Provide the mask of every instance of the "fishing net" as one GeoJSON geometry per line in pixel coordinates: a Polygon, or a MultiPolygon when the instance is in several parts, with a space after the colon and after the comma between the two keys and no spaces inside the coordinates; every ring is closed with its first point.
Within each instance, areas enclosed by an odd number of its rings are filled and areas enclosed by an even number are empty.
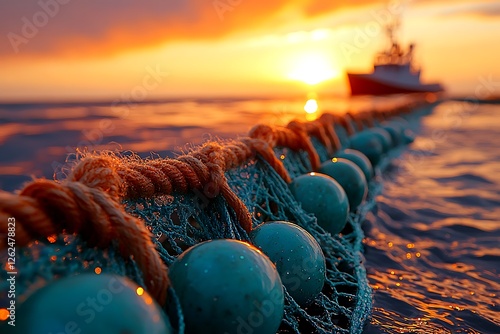
{"type": "MultiPolygon", "coordinates": [[[[375,197],[381,186],[374,180],[370,185],[369,197],[355,213],[351,213],[342,234],[332,236],[318,225],[314,216],[303,211],[290,192],[287,181],[314,169],[315,159],[311,159],[311,146],[320,162],[331,158],[332,146],[321,136],[308,136],[310,147],[289,143],[275,134],[272,140],[266,140],[275,155],[271,158],[262,150],[250,145],[250,140],[243,141],[252,152],[242,155],[234,148],[238,163],[206,159],[215,146],[222,151],[240,146],[242,142],[208,143],[200,150],[177,159],[185,164],[174,163],[178,177],[170,175],[171,187],[158,185],[151,191],[137,175],[132,183],[133,170],[154,179],[148,166],[159,164],[156,160],[107,154],[86,156],[82,161],[96,159],[101,162],[85,167],[100,171],[99,178],[111,177],[102,161],[119,164],[127,164],[128,169],[119,175],[129,183],[124,196],[114,194],[117,190],[110,186],[103,187],[99,180],[81,176],[75,177],[79,170],[73,171],[70,182],[64,181],[59,183],[76,193],[74,182],[80,182],[107,194],[118,203],[118,208],[147,226],[149,237],[162,262],[168,266],[185,250],[205,240],[228,238],[248,241],[248,226],[242,225],[242,213],[234,207],[242,204],[252,228],[265,221],[290,221],[307,230],[320,244],[326,259],[326,280],[323,290],[311,305],[302,308],[285,292],[285,313],[278,333],[361,333],[371,309],[372,299],[363,263],[362,246],[363,233],[361,227],[364,216],[375,205],[375,197]],[[184,173],[188,162],[193,169],[196,163],[185,156],[195,157],[206,164],[211,172],[198,184],[184,173]],[[221,181],[227,181],[230,191],[224,188],[221,181]],[[211,176],[223,172],[222,180],[211,176]]],[[[54,280],[79,273],[111,273],[129,277],[139,285],[148,287],[143,260],[131,251],[132,255],[123,250],[120,234],[105,247],[97,246],[101,231],[83,230],[80,234],[67,228],[61,233],[38,236],[22,247],[17,247],[16,260],[17,275],[16,284],[18,302],[22,302],[29,294],[54,280]]],[[[18,197],[29,196],[38,198],[38,204],[47,207],[49,219],[58,220],[49,212],[59,210],[47,200],[40,204],[40,196],[25,189],[18,195],[2,193],[1,215],[3,224],[7,217],[18,215],[18,228],[23,220],[32,219],[14,210],[18,197]]],[[[154,296],[159,299],[177,332],[182,333],[184,329],[182,314],[175,292],[169,286],[167,296],[154,296]]],[[[0,288],[0,305],[7,305],[8,269],[2,265],[0,288]]],[[[348,144],[349,128],[337,121],[333,128],[338,135],[338,141],[343,148],[348,144]]],[[[407,107],[396,111],[376,114],[383,118],[403,114],[410,118],[407,107]]],[[[293,135],[299,133],[299,137],[312,132],[303,127],[301,132],[292,132],[292,139],[297,140],[293,135]]],[[[7,253],[1,251],[1,264],[7,264],[7,253]]],[[[71,215],[58,214],[65,220],[72,220],[71,215]]],[[[49,181],[45,181],[40,188],[49,188],[49,181]]],[[[58,197],[53,191],[46,198],[58,197]]],[[[255,137],[253,143],[265,142],[255,137]]],[[[100,195],[92,193],[97,203],[100,195]]],[[[93,210],[92,205],[81,210],[93,210]]]]}

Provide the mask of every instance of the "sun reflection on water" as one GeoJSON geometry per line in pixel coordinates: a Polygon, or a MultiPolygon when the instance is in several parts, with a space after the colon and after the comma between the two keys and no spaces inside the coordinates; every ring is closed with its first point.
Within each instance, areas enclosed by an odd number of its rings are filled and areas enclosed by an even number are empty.
{"type": "Polygon", "coordinates": [[[319,116],[319,112],[318,103],[316,99],[310,99],[307,100],[304,106],[304,110],[306,113],[306,119],[307,121],[311,121],[316,120],[319,116]]]}

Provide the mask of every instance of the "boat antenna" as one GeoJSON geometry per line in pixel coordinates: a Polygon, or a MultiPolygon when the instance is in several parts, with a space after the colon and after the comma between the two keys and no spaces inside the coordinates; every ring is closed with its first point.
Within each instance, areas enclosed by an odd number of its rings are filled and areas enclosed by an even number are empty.
{"type": "Polygon", "coordinates": [[[393,45],[397,43],[395,37],[395,33],[399,28],[401,24],[400,23],[400,19],[398,16],[394,16],[393,21],[386,26],[386,32],[390,40],[391,45],[393,45]]]}

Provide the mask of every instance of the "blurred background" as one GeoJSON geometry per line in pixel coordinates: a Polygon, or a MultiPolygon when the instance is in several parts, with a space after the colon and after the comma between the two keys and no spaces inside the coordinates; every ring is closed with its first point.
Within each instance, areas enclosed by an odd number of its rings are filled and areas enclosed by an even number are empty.
{"type": "Polygon", "coordinates": [[[150,80],[145,99],[180,97],[278,96],[304,94],[311,90],[330,95],[348,95],[345,70],[365,71],[371,68],[374,53],[386,47],[384,27],[393,17],[400,17],[401,25],[398,37],[404,44],[416,42],[416,58],[423,66],[423,81],[443,81],[450,94],[473,94],[480,76],[500,79],[499,57],[500,7],[499,1],[479,0],[441,0],[385,1],[363,0],[335,2],[304,0],[295,1],[275,0],[260,1],[230,0],[201,1],[133,0],[84,1],[66,0],[1,0],[0,6],[0,59],[0,101],[85,101],[124,99],[152,70],[158,73],[158,81],[150,80]]]}

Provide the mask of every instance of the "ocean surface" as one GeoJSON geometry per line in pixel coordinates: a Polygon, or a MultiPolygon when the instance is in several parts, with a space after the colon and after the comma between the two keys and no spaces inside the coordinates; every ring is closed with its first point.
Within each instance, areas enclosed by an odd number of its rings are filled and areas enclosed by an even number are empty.
{"type": "MultiPolygon", "coordinates": [[[[376,209],[368,215],[364,227],[366,234],[365,246],[368,277],[374,292],[373,316],[364,333],[500,333],[500,105],[476,104],[448,100],[435,107],[433,113],[423,118],[419,124],[417,139],[388,168],[379,178],[383,185],[376,209]]],[[[318,98],[319,111],[310,115],[304,112],[305,99],[201,99],[158,101],[149,103],[116,105],[111,103],[9,104],[0,105],[0,189],[14,192],[33,177],[63,178],[81,151],[118,150],[124,154],[136,153],[143,157],[170,156],[213,138],[233,138],[246,133],[256,123],[283,125],[293,119],[313,119],[324,111],[340,113],[390,105],[401,101],[404,97],[388,99],[366,99],[318,98]]]]}
{"type": "Polygon", "coordinates": [[[373,316],[370,326],[366,327],[365,333],[500,333],[500,109],[500,105],[480,105],[457,102],[445,102],[435,107],[432,114],[422,119],[417,139],[384,175],[384,188],[381,195],[377,197],[378,211],[369,216],[365,226],[366,265],[370,282],[375,291],[373,316]]]}

